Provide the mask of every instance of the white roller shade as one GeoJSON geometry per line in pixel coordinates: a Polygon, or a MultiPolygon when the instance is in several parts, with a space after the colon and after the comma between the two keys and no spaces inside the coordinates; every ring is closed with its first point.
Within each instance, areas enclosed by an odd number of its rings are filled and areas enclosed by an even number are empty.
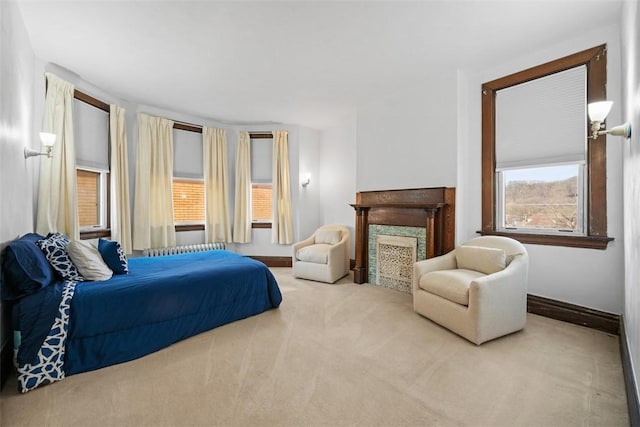
{"type": "Polygon", "coordinates": [[[173,129],[174,159],[174,164],[173,171],[174,177],[187,178],[195,178],[202,179],[204,175],[203,172],[203,160],[202,155],[203,151],[202,138],[202,134],[195,132],[177,129],[173,129]]]}
{"type": "Polygon", "coordinates": [[[109,113],[99,108],[93,106],[81,101],[74,99],[74,117],[73,121],[74,125],[75,140],[76,162],[77,166],[84,167],[94,168],[102,170],[109,170],[109,113]]]}
{"type": "Polygon", "coordinates": [[[252,182],[261,183],[266,183],[271,182],[272,178],[273,141],[272,139],[253,139],[251,142],[251,176],[252,182]]]}
{"type": "Polygon", "coordinates": [[[556,164],[586,160],[586,66],[580,66],[498,91],[496,95],[496,169],[506,169],[535,164],[556,164]]]}

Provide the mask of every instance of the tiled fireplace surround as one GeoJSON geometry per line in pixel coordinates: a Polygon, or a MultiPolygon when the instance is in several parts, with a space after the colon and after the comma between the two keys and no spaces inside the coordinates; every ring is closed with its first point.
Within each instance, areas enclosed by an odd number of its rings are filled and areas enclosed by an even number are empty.
{"type": "Polygon", "coordinates": [[[391,288],[406,293],[411,293],[410,283],[406,283],[398,277],[408,277],[412,274],[405,269],[411,269],[414,261],[426,259],[426,228],[418,227],[393,226],[370,224],[369,229],[368,247],[369,283],[391,288]],[[396,270],[393,279],[384,274],[379,274],[383,267],[379,265],[381,255],[387,266],[387,271],[391,269],[396,270]],[[383,251],[386,247],[386,255],[379,252],[380,240],[382,239],[383,251]],[[405,250],[412,247],[413,251],[405,250]],[[396,252],[395,255],[388,252],[396,252]]]}
{"type": "MultiPolygon", "coordinates": [[[[447,253],[455,247],[454,236],[455,188],[438,187],[430,188],[374,191],[360,192],[356,194],[356,203],[352,205],[356,212],[356,256],[354,272],[354,283],[370,283],[393,288],[402,292],[411,293],[410,286],[407,282],[407,267],[390,266],[403,277],[398,280],[391,280],[388,276],[379,281],[376,261],[377,241],[378,236],[394,236],[416,238],[416,259],[420,260],[447,253]]],[[[396,257],[402,258],[402,262],[406,263],[407,254],[399,247],[395,252],[396,257]]]]}

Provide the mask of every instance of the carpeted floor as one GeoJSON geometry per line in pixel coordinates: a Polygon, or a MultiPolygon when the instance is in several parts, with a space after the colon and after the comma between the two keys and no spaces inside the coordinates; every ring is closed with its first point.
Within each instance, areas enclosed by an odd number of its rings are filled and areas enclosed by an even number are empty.
{"type": "Polygon", "coordinates": [[[9,380],[2,392],[0,423],[3,427],[18,425],[49,426],[192,426],[196,425],[245,426],[464,426],[623,426],[629,424],[617,336],[529,314],[525,330],[478,347],[412,312],[411,296],[371,285],[355,285],[349,277],[334,285],[292,279],[289,268],[274,268],[284,299],[280,308],[199,335],[138,360],[74,376],[23,395],[17,394],[15,379],[9,380]]]}

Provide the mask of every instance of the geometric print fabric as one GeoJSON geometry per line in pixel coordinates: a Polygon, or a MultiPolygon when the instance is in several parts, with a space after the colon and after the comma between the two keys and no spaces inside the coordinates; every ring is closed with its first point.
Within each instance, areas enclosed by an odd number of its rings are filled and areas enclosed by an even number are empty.
{"type": "Polygon", "coordinates": [[[65,236],[59,233],[48,234],[46,239],[38,241],[37,244],[44,254],[51,266],[61,275],[63,279],[73,281],[84,281],[84,277],[80,273],[69,257],[66,248],[69,243],[69,239],[65,236]]]}
{"type": "Polygon", "coordinates": [[[47,337],[43,343],[33,363],[17,366],[18,374],[18,388],[21,393],[25,393],[41,385],[47,384],[61,380],[65,377],[64,368],[64,364],[65,348],[68,328],[70,305],[72,299],[75,292],[76,282],[70,281],[65,281],[62,294],[62,299],[53,325],[47,337]]]}

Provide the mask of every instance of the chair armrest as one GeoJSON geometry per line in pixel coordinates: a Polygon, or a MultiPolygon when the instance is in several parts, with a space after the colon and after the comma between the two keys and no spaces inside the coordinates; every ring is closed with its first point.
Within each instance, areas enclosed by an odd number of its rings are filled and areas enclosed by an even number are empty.
{"type": "Polygon", "coordinates": [[[419,289],[419,281],[422,276],[433,271],[444,270],[448,270],[457,268],[457,264],[455,254],[455,249],[444,255],[420,261],[414,263],[413,270],[413,290],[415,291],[419,289]]]}
{"type": "Polygon", "coordinates": [[[507,283],[517,283],[522,285],[523,289],[525,289],[528,269],[528,256],[520,254],[515,257],[507,267],[500,271],[480,277],[474,281],[484,286],[494,283],[497,285],[507,283]]]}
{"type": "Polygon", "coordinates": [[[329,249],[328,254],[328,258],[327,263],[330,265],[340,263],[344,263],[345,261],[347,246],[348,239],[343,238],[341,241],[333,245],[329,249]]]}
{"type": "Polygon", "coordinates": [[[312,245],[315,243],[315,235],[312,235],[312,236],[304,240],[298,242],[292,245],[292,252],[293,250],[292,258],[292,262],[296,262],[296,257],[297,251],[304,247],[312,245]]]}
{"type": "Polygon", "coordinates": [[[526,299],[528,271],[528,257],[525,253],[516,256],[506,268],[498,272],[481,277],[472,282],[469,289],[469,306],[482,307],[483,310],[488,310],[495,313],[503,311],[505,307],[510,307],[517,305],[526,304],[526,299]]]}

